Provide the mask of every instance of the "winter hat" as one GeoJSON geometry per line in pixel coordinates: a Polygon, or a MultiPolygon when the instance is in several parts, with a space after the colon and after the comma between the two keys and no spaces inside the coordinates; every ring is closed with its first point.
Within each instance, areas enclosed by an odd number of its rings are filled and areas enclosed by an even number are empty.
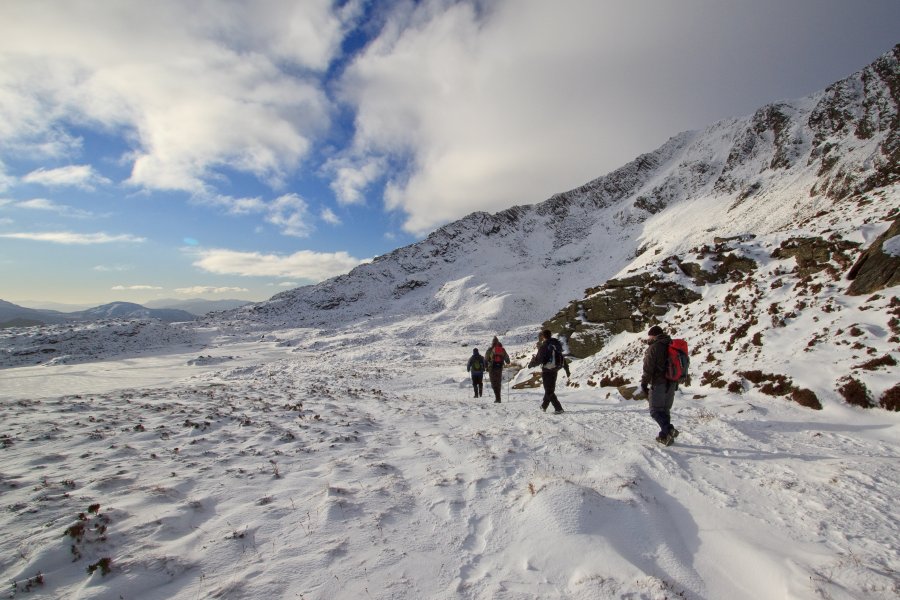
{"type": "Polygon", "coordinates": [[[664,333],[663,329],[659,326],[655,325],[649,329],[647,335],[651,337],[660,335],[664,333]]]}
{"type": "Polygon", "coordinates": [[[480,352],[479,351],[478,348],[474,348],[473,350],[473,354],[476,355],[480,352]]]}

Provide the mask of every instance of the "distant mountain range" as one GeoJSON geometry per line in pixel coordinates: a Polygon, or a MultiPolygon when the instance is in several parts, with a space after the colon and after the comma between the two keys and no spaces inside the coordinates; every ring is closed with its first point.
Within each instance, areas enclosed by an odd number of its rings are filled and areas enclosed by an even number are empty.
{"type": "Polygon", "coordinates": [[[201,316],[212,312],[230,310],[249,304],[249,301],[233,299],[212,300],[200,299],[161,299],[147,302],[143,305],[148,308],[159,309],[165,308],[182,310],[197,316],[201,316]]]}
{"type": "Polygon", "coordinates": [[[123,302],[113,302],[81,311],[69,312],[26,308],[0,299],[0,328],[35,326],[107,319],[158,319],[165,322],[178,322],[194,320],[198,316],[184,310],[168,308],[160,309],[148,308],[138,304],[123,302]]]}

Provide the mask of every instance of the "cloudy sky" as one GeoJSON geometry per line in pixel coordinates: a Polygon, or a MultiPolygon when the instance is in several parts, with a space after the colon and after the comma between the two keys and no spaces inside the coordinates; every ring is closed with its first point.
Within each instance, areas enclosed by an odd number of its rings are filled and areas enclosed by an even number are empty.
{"type": "Polygon", "coordinates": [[[264,299],[281,290],[341,274],[362,261],[415,241],[440,225],[477,210],[493,211],[540,201],[613,170],[679,132],[748,113],[769,102],[805,96],[865,66],[897,43],[900,3],[896,0],[349,0],[166,1],[94,0],[3,0],[0,13],[0,299],[85,304],[187,297],[264,299]]]}

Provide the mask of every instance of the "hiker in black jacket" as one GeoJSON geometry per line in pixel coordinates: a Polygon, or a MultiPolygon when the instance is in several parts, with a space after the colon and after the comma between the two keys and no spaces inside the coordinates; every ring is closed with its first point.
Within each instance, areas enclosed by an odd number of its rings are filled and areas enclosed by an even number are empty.
{"type": "Polygon", "coordinates": [[[480,356],[478,348],[474,348],[473,353],[467,364],[467,371],[471,373],[471,377],[474,389],[474,397],[477,398],[482,396],[483,392],[483,376],[485,369],[485,364],[484,357],[480,356]]]}
{"type": "Polygon", "coordinates": [[[540,365],[542,370],[542,382],[545,392],[541,406],[544,412],[551,403],[556,414],[563,413],[564,411],[555,393],[555,388],[559,369],[553,361],[554,352],[561,357],[563,352],[561,344],[558,340],[553,338],[550,330],[546,329],[540,332],[538,352],[530,361],[528,367],[532,368],[540,365]]]}
{"type": "Polygon", "coordinates": [[[656,421],[660,428],[656,441],[667,446],[671,444],[680,432],[671,424],[670,410],[673,404],[675,391],[679,385],[675,382],[669,381],[665,377],[668,349],[671,339],[660,326],[656,325],[648,330],[648,347],[645,353],[641,383],[641,388],[648,399],[651,417],[656,421]]]}

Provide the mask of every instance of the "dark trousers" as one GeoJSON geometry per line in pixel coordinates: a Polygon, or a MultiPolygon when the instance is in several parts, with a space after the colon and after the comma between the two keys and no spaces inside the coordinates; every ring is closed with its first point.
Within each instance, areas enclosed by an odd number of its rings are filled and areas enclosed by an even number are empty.
{"type": "Polygon", "coordinates": [[[502,383],[502,368],[491,368],[489,375],[491,386],[495,395],[495,401],[500,401],[501,397],[502,383]]]}
{"type": "Polygon", "coordinates": [[[660,428],[660,437],[668,436],[674,428],[671,423],[670,410],[673,404],[675,391],[678,385],[670,382],[651,385],[650,396],[650,416],[656,421],[660,428]]]}
{"type": "Polygon", "coordinates": [[[478,375],[472,374],[472,380],[475,396],[476,397],[481,397],[483,393],[483,374],[479,373],[478,375]]]}
{"type": "Polygon", "coordinates": [[[542,372],[542,384],[545,391],[541,407],[544,411],[551,403],[556,411],[561,411],[562,407],[555,393],[555,388],[557,380],[558,371],[554,370],[548,370],[544,369],[542,372]]]}

